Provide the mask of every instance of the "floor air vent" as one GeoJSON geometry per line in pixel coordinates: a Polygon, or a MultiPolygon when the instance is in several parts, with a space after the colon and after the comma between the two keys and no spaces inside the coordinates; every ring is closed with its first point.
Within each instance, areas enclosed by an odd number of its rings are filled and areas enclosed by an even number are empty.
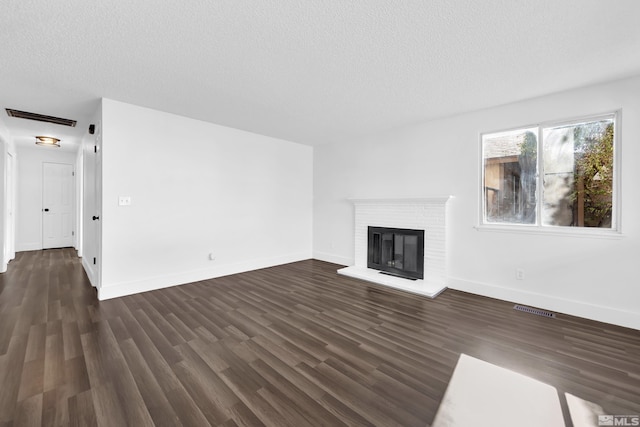
{"type": "Polygon", "coordinates": [[[550,312],[530,307],[526,306],[519,305],[515,305],[514,310],[522,311],[540,316],[551,318],[555,318],[556,317],[555,313],[550,312]]]}
{"type": "Polygon", "coordinates": [[[50,123],[66,126],[75,127],[77,122],[74,120],[56,117],[44,115],[40,114],[11,109],[6,109],[7,114],[11,117],[26,119],[50,123]]]}

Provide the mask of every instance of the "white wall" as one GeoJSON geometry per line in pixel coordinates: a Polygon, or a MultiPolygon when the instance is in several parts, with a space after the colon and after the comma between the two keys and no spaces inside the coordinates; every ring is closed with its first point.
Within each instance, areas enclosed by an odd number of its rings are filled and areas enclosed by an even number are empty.
{"type": "Polygon", "coordinates": [[[75,224],[76,235],[75,248],[77,251],[79,257],[82,257],[83,237],[83,216],[84,208],[83,204],[84,172],[84,152],[83,152],[82,143],[76,154],[75,163],[76,184],[75,188],[76,212],[76,219],[75,224]]]}
{"type": "Polygon", "coordinates": [[[102,137],[102,281],[98,297],[102,299],[310,258],[312,243],[312,148],[289,142],[106,99],[102,103],[103,132],[102,137]],[[131,196],[132,206],[118,207],[118,196],[131,196]],[[208,260],[210,252],[214,254],[215,261],[208,260]]]}
{"type": "Polygon", "coordinates": [[[6,272],[7,268],[7,264],[15,255],[15,225],[16,185],[16,158],[15,145],[5,124],[0,120],[0,200],[2,204],[0,211],[0,273],[6,272]],[[11,177],[8,165],[10,155],[13,159],[13,172],[11,177]],[[10,212],[10,206],[14,206],[14,212],[10,212]],[[9,196],[13,199],[10,204],[9,196]],[[12,186],[12,192],[9,186],[12,186]]]}
{"type": "Polygon", "coordinates": [[[43,248],[42,235],[42,202],[43,180],[43,162],[62,163],[75,165],[76,159],[76,153],[59,151],[50,147],[39,147],[34,144],[33,148],[17,147],[18,156],[17,163],[17,192],[16,221],[16,251],[39,250],[43,248]]]}
{"type": "Polygon", "coordinates": [[[316,147],[314,153],[314,258],[353,265],[354,211],[347,198],[386,197],[455,196],[449,204],[448,271],[448,287],[640,329],[640,292],[635,265],[640,248],[640,193],[637,186],[640,181],[640,119],[640,77],[562,93],[404,128],[365,140],[316,147]],[[479,136],[481,132],[500,130],[541,122],[612,111],[622,109],[621,127],[622,215],[623,239],[609,239],[476,231],[475,227],[479,214],[480,163],[479,136]],[[515,280],[515,268],[524,268],[526,276],[524,281],[515,280]]]}

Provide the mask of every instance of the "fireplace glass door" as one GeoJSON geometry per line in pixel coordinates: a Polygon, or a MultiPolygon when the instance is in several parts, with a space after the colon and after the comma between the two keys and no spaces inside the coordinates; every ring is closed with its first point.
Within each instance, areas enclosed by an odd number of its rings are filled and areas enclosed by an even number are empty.
{"type": "Polygon", "coordinates": [[[386,273],[403,277],[415,279],[423,279],[424,261],[424,230],[399,229],[395,228],[371,227],[368,227],[368,258],[367,262],[368,268],[376,269],[386,273]]]}

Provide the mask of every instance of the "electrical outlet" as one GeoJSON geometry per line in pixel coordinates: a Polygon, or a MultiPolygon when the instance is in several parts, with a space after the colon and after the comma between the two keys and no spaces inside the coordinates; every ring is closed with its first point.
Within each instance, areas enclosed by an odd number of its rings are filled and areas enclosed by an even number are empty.
{"type": "Polygon", "coordinates": [[[525,273],[524,269],[520,268],[517,268],[516,271],[516,279],[519,280],[524,280],[525,278],[525,273]]]}

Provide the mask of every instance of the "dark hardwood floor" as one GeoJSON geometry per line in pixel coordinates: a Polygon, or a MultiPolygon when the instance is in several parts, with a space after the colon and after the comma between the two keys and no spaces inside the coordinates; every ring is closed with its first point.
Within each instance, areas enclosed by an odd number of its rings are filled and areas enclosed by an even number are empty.
{"type": "Polygon", "coordinates": [[[519,372],[603,407],[609,414],[640,414],[640,332],[560,314],[554,320],[512,310],[513,304],[450,290],[431,300],[387,290],[336,274],[337,265],[311,260],[102,302],[98,302],[73,249],[21,252],[0,277],[0,426],[19,425],[168,425],[274,426],[339,425],[423,426],[431,424],[461,353],[519,372]]]}

